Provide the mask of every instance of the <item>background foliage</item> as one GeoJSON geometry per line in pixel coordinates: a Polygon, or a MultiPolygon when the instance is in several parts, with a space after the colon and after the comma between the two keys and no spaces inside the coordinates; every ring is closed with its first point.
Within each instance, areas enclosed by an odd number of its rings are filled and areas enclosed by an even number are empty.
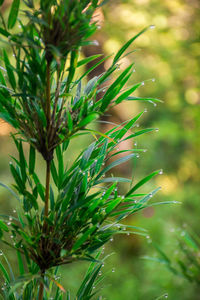
{"type": "MultiPolygon", "coordinates": [[[[187,226],[191,227],[199,235],[199,139],[198,135],[200,127],[199,112],[200,95],[198,82],[200,73],[199,56],[199,33],[200,25],[199,2],[194,0],[186,1],[177,0],[171,1],[132,0],[130,1],[113,1],[100,12],[102,27],[96,37],[107,54],[116,52],[122,44],[141,29],[150,24],[155,24],[156,28],[153,32],[143,35],[135,45],[140,51],[133,53],[129,59],[136,61],[135,83],[145,78],[147,79],[143,88],[138,96],[153,96],[164,100],[164,104],[158,106],[148,105],[149,112],[146,117],[144,126],[158,127],[159,131],[156,136],[141,138],[139,147],[148,148],[148,151],[133,169],[141,176],[150,173],[152,169],[164,168],[164,174],[156,178],[157,184],[162,186],[162,190],[157,197],[158,200],[174,200],[181,201],[182,205],[160,207],[134,217],[131,221],[133,225],[149,228],[149,234],[154,241],[172,257],[178,249],[174,236],[174,228],[187,226]],[[156,78],[155,83],[148,79],[156,78]],[[107,19],[104,25],[103,16],[107,19]]],[[[104,295],[109,299],[152,299],[168,293],[170,299],[199,299],[199,287],[194,283],[189,283],[183,278],[174,276],[161,265],[140,258],[144,255],[157,255],[155,248],[145,238],[125,237],[116,238],[105,250],[107,254],[112,252],[112,243],[117,250],[115,254],[108,258],[109,265],[105,266],[106,280],[109,283],[104,290],[104,295]],[[111,272],[114,267],[116,272],[111,272]]],[[[0,131],[1,136],[0,145],[0,180],[6,183],[10,182],[8,167],[8,153],[14,154],[14,148],[6,133],[6,127],[1,124],[0,131]]],[[[84,263],[77,269],[77,265],[64,268],[65,275],[63,279],[64,286],[76,290],[80,279],[84,273],[84,263]]],[[[140,111],[145,105],[136,103],[123,104],[118,108],[125,120],[140,111]]],[[[11,212],[14,206],[10,207],[9,195],[1,189],[1,206],[7,213],[11,212]]],[[[87,143],[85,137],[80,144],[73,143],[73,154],[77,154],[87,143]]],[[[125,60],[121,67],[126,67],[127,61],[125,60]]]]}

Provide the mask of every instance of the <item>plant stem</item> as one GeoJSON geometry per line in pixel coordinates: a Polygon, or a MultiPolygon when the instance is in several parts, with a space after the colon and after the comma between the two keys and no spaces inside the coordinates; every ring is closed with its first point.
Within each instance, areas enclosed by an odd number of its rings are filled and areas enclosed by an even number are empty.
{"type": "MultiPolygon", "coordinates": [[[[47,126],[47,146],[49,149],[48,140],[48,134],[51,126],[50,122],[51,116],[51,103],[50,84],[50,61],[47,61],[47,67],[46,74],[47,78],[46,93],[46,109],[45,114],[46,112],[47,126]]],[[[49,202],[49,198],[50,180],[50,168],[51,160],[48,159],[50,158],[47,158],[46,163],[46,188],[45,199],[44,218],[44,231],[45,231],[47,226],[45,217],[48,217],[49,202]]]]}
{"type": "Polygon", "coordinates": [[[45,217],[47,218],[48,217],[49,203],[49,197],[50,181],[50,169],[51,161],[46,161],[46,186],[45,201],[44,217],[44,229],[46,229],[46,225],[47,225],[45,217]]]}
{"type": "Polygon", "coordinates": [[[47,77],[46,94],[46,110],[47,126],[47,133],[48,131],[50,126],[51,114],[51,86],[50,79],[51,75],[50,64],[51,64],[48,60],[47,63],[47,77]]]}
{"type": "MultiPolygon", "coordinates": [[[[43,282],[40,282],[39,295],[38,300],[43,300],[44,286],[43,282]]],[[[41,276],[44,278],[44,275],[41,276]]]]}

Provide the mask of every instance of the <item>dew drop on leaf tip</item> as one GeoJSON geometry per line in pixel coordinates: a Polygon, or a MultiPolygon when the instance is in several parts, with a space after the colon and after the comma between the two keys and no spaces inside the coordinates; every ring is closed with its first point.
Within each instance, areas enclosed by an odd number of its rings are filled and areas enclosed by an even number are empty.
{"type": "Polygon", "coordinates": [[[156,26],[152,24],[152,25],[149,26],[150,29],[155,29],[156,26]]]}

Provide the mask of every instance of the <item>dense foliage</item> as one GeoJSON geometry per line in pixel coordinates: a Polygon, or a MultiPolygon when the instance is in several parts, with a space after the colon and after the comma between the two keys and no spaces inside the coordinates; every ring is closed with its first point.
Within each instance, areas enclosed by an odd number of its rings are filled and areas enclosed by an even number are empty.
{"type": "MultiPolygon", "coordinates": [[[[40,1],[39,8],[33,0],[23,1],[27,8],[22,11],[23,21],[18,17],[20,1],[14,0],[7,19],[1,15],[2,24],[0,30],[2,41],[11,48],[15,60],[12,64],[4,48],[0,62],[4,64],[0,72],[0,117],[13,126],[16,131],[12,136],[18,153],[18,158],[14,158],[9,167],[15,182],[12,189],[3,184],[20,203],[15,216],[1,216],[0,224],[1,242],[16,250],[20,276],[15,278],[10,267],[8,272],[1,262],[0,266],[5,282],[2,290],[4,298],[16,299],[62,299],[64,289],[54,277],[59,266],[81,260],[93,262],[77,294],[77,299],[90,299],[93,295],[93,284],[104,262],[100,257],[101,247],[113,238],[112,236],[119,233],[147,235],[145,230],[135,226],[125,225],[121,221],[141,209],[155,205],[149,201],[159,189],[142,193],[137,190],[156,175],[162,174],[162,170],[156,171],[133,184],[129,178],[114,177],[110,170],[129,160],[138,158],[143,149],[120,150],[116,147],[123,142],[158,129],[150,128],[137,130],[137,122],[143,112],[103,133],[91,128],[89,124],[107,111],[123,101],[138,100],[133,94],[142,85],[143,81],[127,87],[126,84],[133,73],[133,62],[119,73],[120,60],[127,55],[126,50],[148,27],[129,40],[118,50],[109,67],[104,73],[87,81],[86,76],[106,59],[96,55],[81,59],[80,54],[81,47],[95,42],[88,42],[88,38],[98,28],[92,17],[95,12],[103,3],[94,0],[78,1],[40,1]],[[79,138],[85,134],[91,134],[95,139],[70,165],[66,166],[63,159],[72,139],[79,138]],[[36,152],[41,154],[46,165],[45,186],[36,170],[36,152]],[[93,67],[79,75],[76,69],[95,60],[93,67]],[[120,182],[131,184],[123,196],[119,193],[117,187],[120,182]],[[29,143],[29,156],[25,155],[24,146],[29,143]],[[15,23],[21,24],[19,30],[14,32],[15,23]],[[117,74],[116,78],[110,83],[110,76],[117,74]]],[[[161,102],[157,99],[143,97],[142,101],[153,103],[161,102]]]]}

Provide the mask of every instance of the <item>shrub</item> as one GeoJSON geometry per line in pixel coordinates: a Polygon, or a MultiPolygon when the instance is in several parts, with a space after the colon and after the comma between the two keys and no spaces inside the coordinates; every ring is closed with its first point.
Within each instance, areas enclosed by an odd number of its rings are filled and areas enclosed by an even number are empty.
{"type": "Polygon", "coordinates": [[[8,269],[0,262],[0,266],[5,282],[1,291],[5,299],[62,299],[64,289],[55,278],[59,266],[81,260],[92,261],[75,299],[90,299],[93,295],[93,285],[103,263],[100,257],[101,247],[111,239],[113,235],[120,233],[139,233],[146,236],[145,230],[131,226],[126,226],[121,223],[123,219],[150,205],[149,201],[159,188],[147,193],[141,193],[137,190],[161,171],[155,171],[132,186],[131,180],[127,178],[115,177],[109,172],[115,167],[132,159],[137,159],[142,149],[118,150],[117,146],[124,141],[155,130],[151,128],[135,130],[137,120],[142,116],[143,112],[126,122],[115,126],[105,133],[90,128],[89,124],[100,117],[111,107],[125,101],[143,100],[153,103],[160,100],[149,98],[140,98],[133,96],[134,91],[143,85],[142,81],[128,88],[124,87],[133,73],[133,63],[119,73],[119,65],[128,48],[148,27],[129,40],[115,55],[109,68],[102,74],[93,78],[87,82],[87,75],[106,60],[99,55],[84,58],[80,58],[81,47],[95,43],[87,39],[96,31],[97,26],[92,17],[96,9],[107,1],[87,0],[82,1],[56,0],[43,0],[39,3],[33,0],[22,1],[26,8],[21,11],[22,19],[18,17],[20,0],[13,0],[7,21],[1,16],[1,41],[12,50],[15,62],[11,65],[10,58],[4,48],[1,59],[3,65],[0,71],[0,117],[13,126],[16,132],[12,135],[18,154],[18,158],[14,158],[9,167],[14,180],[12,189],[3,184],[19,202],[16,216],[2,216],[0,222],[0,234],[1,242],[16,250],[19,267],[19,277],[15,278],[5,254],[1,253],[8,265],[8,269]],[[94,136],[94,140],[69,166],[65,166],[63,157],[68,148],[71,139],[78,138],[85,133],[94,136]],[[41,154],[46,165],[46,181],[44,185],[35,168],[37,152],[41,154]],[[119,194],[117,187],[120,182],[130,183],[130,187],[124,195],[119,194]],[[94,62],[93,66],[80,75],[79,67],[85,66],[90,62],[94,62]],[[29,144],[29,155],[25,155],[24,144],[29,144]],[[108,80],[114,73],[118,74],[111,84],[108,80]],[[20,29],[15,30],[16,23],[20,24],[20,29]],[[121,152],[124,156],[116,158],[121,152]]]}

